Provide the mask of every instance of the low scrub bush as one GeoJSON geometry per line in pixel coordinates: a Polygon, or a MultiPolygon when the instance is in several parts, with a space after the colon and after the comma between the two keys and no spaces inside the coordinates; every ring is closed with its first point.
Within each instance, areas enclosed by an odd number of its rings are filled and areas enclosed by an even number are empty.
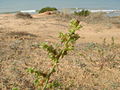
{"type": "Polygon", "coordinates": [[[52,65],[47,73],[45,73],[40,70],[39,71],[33,68],[29,68],[28,71],[30,73],[34,75],[35,77],[35,82],[34,80],[37,89],[47,90],[48,89],[58,87],[60,84],[58,82],[54,81],[50,82],[51,78],[56,71],[57,66],[58,67],[60,60],[61,59],[68,54],[68,52],[74,49],[74,45],[76,41],[77,40],[79,39],[79,35],[75,33],[77,32],[76,31],[80,29],[82,27],[79,25],[79,21],[75,20],[72,20],[70,24],[69,32],[67,33],[60,33],[59,37],[60,39],[60,43],[62,43],[58,45],[60,45],[59,47],[55,45],[50,45],[46,43],[41,44],[40,47],[47,51],[48,56],[50,59],[52,63],[52,65]]]}
{"type": "Polygon", "coordinates": [[[86,10],[83,9],[82,11],[78,12],[75,11],[74,14],[80,16],[89,16],[90,15],[90,11],[86,10]]]}
{"type": "Polygon", "coordinates": [[[46,8],[42,8],[42,9],[37,12],[39,13],[43,13],[47,11],[57,11],[57,8],[53,7],[44,7],[46,8]]]}
{"type": "Polygon", "coordinates": [[[18,12],[16,15],[17,18],[30,19],[33,17],[28,13],[26,13],[18,12]]]}

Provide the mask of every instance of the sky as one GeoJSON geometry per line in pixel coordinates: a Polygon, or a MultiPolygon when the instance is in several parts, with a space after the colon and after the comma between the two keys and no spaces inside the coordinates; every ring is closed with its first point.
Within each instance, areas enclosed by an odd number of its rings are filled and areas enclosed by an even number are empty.
{"type": "Polygon", "coordinates": [[[87,8],[102,9],[120,9],[120,0],[0,0],[0,11],[10,11],[14,10],[12,11],[24,10],[39,9],[40,9],[47,6],[55,7],[60,8],[87,8]]]}

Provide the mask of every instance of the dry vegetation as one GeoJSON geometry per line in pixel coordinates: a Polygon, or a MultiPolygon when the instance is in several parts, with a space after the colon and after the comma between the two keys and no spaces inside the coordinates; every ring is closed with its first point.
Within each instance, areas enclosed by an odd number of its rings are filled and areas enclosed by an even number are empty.
{"type": "MultiPolygon", "coordinates": [[[[120,18],[118,17],[111,18],[107,17],[108,18],[104,17],[97,15],[99,16],[89,16],[84,19],[76,17],[81,20],[81,23],[83,27],[81,31],[77,31],[81,37],[76,44],[75,49],[75,50],[71,52],[61,61],[57,71],[51,78],[53,79],[50,81],[54,80],[58,81],[61,85],[59,87],[54,89],[55,90],[119,90],[120,88],[120,42],[119,44],[120,38],[119,39],[120,34],[119,21],[120,18]],[[92,18],[87,18],[90,17],[92,18]],[[110,38],[113,37],[115,38],[110,38]]],[[[20,89],[21,90],[35,90],[35,87],[33,83],[34,77],[26,72],[27,67],[28,68],[33,67],[39,70],[39,69],[45,72],[50,68],[51,64],[46,54],[46,52],[39,48],[38,49],[38,44],[44,41],[51,43],[55,43],[59,41],[57,37],[59,32],[66,32],[66,31],[68,27],[68,21],[67,17],[58,16],[54,15],[48,15],[40,14],[38,15],[34,15],[33,14],[32,19],[19,19],[15,18],[15,15],[1,15],[0,20],[0,90],[10,90],[14,87],[16,87],[20,89]]]]}
{"type": "Polygon", "coordinates": [[[25,13],[19,12],[16,14],[16,18],[18,18],[29,19],[33,17],[28,13],[25,13]]]}

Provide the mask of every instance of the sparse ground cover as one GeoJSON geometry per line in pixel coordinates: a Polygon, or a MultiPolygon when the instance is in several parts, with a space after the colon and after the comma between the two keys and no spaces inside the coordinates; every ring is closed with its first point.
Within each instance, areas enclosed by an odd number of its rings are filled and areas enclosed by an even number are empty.
{"type": "Polygon", "coordinates": [[[16,18],[20,18],[27,19],[31,19],[32,17],[29,13],[25,13],[19,12],[17,13],[16,14],[16,18]]]}
{"type": "MultiPolygon", "coordinates": [[[[103,89],[110,90],[119,90],[120,88],[120,42],[119,44],[120,38],[119,39],[120,33],[120,31],[118,26],[115,26],[119,24],[118,19],[119,21],[119,17],[115,17],[113,18],[108,18],[100,19],[102,18],[93,19],[89,19],[95,23],[93,23],[89,21],[81,20],[80,24],[84,27],[79,31],[78,32],[81,37],[78,41],[75,46],[75,50],[71,52],[61,61],[60,60],[60,64],[58,68],[58,72],[55,72],[54,76],[50,77],[54,80],[59,81],[60,85],[57,89],[56,87],[55,90],[95,90],[105,90],[103,89]],[[100,21],[96,23],[95,24],[96,21],[95,20],[100,21]]],[[[40,43],[45,41],[49,43],[53,43],[53,44],[58,42],[58,38],[59,32],[67,32],[68,26],[68,19],[54,15],[46,15],[40,14],[34,15],[33,14],[32,19],[27,19],[15,18],[15,15],[11,15],[7,14],[8,15],[1,15],[0,18],[0,89],[5,90],[11,90],[14,86],[14,88],[18,88],[21,90],[35,90],[35,87],[33,82],[34,78],[33,76],[27,73],[26,69],[32,67],[37,69],[38,70],[46,71],[51,67],[51,63],[48,58],[45,51],[41,49],[39,49],[37,45],[40,43]]],[[[93,17],[97,17],[99,16],[95,16],[93,17]]]]}

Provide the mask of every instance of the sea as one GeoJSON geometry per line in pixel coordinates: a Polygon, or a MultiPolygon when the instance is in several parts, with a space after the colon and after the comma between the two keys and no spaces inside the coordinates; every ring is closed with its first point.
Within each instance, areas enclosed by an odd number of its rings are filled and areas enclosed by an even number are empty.
{"type": "Polygon", "coordinates": [[[120,16],[120,0],[0,0],[0,13],[14,13],[19,11],[22,12],[32,13],[32,14],[36,13],[36,10],[40,10],[40,9],[48,6],[51,7],[55,7],[59,10],[63,10],[67,9],[72,10],[76,10],[78,11],[83,9],[87,9],[91,11],[92,12],[106,12],[111,16],[120,16]]]}

